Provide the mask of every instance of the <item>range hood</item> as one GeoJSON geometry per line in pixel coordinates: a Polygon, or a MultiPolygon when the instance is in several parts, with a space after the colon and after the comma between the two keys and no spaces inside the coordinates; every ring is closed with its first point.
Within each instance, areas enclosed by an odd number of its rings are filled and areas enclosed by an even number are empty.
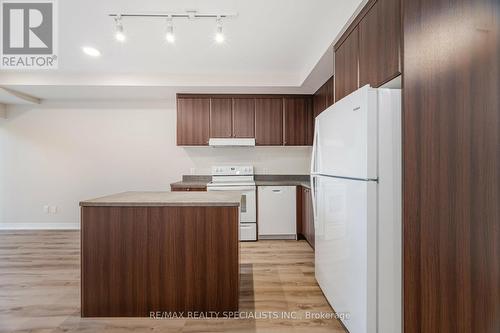
{"type": "Polygon", "coordinates": [[[255,146],[255,138],[210,138],[209,141],[209,146],[216,147],[251,147],[255,146]]]}

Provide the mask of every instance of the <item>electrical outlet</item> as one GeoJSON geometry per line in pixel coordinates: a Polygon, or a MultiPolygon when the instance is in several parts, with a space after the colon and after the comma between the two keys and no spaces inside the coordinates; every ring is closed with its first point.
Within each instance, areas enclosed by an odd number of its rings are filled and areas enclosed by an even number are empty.
{"type": "Polygon", "coordinates": [[[43,211],[45,214],[49,214],[49,206],[48,205],[44,205],[43,207],[43,211]]]}

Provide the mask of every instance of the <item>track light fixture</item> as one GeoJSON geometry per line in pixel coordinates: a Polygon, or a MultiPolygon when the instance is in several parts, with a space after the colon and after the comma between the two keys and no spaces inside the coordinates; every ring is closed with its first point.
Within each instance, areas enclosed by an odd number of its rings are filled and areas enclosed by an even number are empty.
{"type": "Polygon", "coordinates": [[[123,30],[123,26],[120,14],[115,17],[115,39],[120,42],[124,42],[126,39],[126,37],[123,30]]]}
{"type": "Polygon", "coordinates": [[[225,42],[225,36],[223,32],[222,19],[236,17],[238,13],[199,13],[194,10],[190,10],[179,13],[170,13],[146,14],[138,13],[116,14],[109,14],[109,16],[113,17],[115,21],[115,37],[117,41],[124,42],[126,39],[123,28],[122,18],[166,18],[167,22],[165,37],[166,41],[170,43],[174,43],[176,39],[174,34],[173,23],[173,18],[182,18],[194,21],[194,19],[216,19],[216,31],[214,38],[216,43],[221,44],[225,42]]]}
{"type": "Polygon", "coordinates": [[[220,44],[224,42],[225,41],[225,37],[223,33],[222,22],[222,20],[219,16],[216,20],[217,24],[217,28],[215,36],[215,41],[220,44]]]}
{"type": "Polygon", "coordinates": [[[165,37],[168,43],[173,43],[175,42],[175,36],[173,30],[173,26],[172,17],[168,17],[167,20],[167,28],[165,37]]]}

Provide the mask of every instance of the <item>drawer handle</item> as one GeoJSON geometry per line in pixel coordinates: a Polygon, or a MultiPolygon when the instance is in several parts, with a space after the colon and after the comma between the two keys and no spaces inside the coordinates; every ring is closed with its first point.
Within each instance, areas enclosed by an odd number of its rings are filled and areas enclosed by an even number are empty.
{"type": "Polygon", "coordinates": [[[273,189],[272,192],[277,193],[281,193],[281,190],[277,189],[273,189]]]}
{"type": "Polygon", "coordinates": [[[241,228],[246,229],[250,229],[253,227],[251,226],[241,225],[241,228]]]}

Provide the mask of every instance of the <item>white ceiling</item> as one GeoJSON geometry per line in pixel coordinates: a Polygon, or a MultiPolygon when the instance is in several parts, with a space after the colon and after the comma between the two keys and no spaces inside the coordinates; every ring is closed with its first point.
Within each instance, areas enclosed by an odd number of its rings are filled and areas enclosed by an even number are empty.
{"type": "Polygon", "coordinates": [[[160,93],[199,91],[256,92],[274,90],[278,92],[312,92],[333,73],[333,68],[330,45],[363,1],[359,0],[258,0],[168,1],[152,0],[148,1],[116,0],[72,0],[59,2],[59,69],[51,71],[18,72],[0,71],[0,85],[44,99],[85,98],[99,98],[112,97],[105,93],[148,98],[160,93]],[[173,45],[164,42],[165,23],[163,19],[124,18],[123,22],[127,40],[123,45],[113,39],[114,23],[108,13],[149,12],[181,12],[187,9],[195,9],[201,12],[238,12],[238,17],[222,21],[227,41],[224,45],[217,45],[212,41],[216,21],[207,19],[190,21],[183,19],[173,20],[177,42],[173,45]],[[82,53],[81,47],[85,45],[94,46],[101,51],[102,57],[92,58],[82,53]]]}

